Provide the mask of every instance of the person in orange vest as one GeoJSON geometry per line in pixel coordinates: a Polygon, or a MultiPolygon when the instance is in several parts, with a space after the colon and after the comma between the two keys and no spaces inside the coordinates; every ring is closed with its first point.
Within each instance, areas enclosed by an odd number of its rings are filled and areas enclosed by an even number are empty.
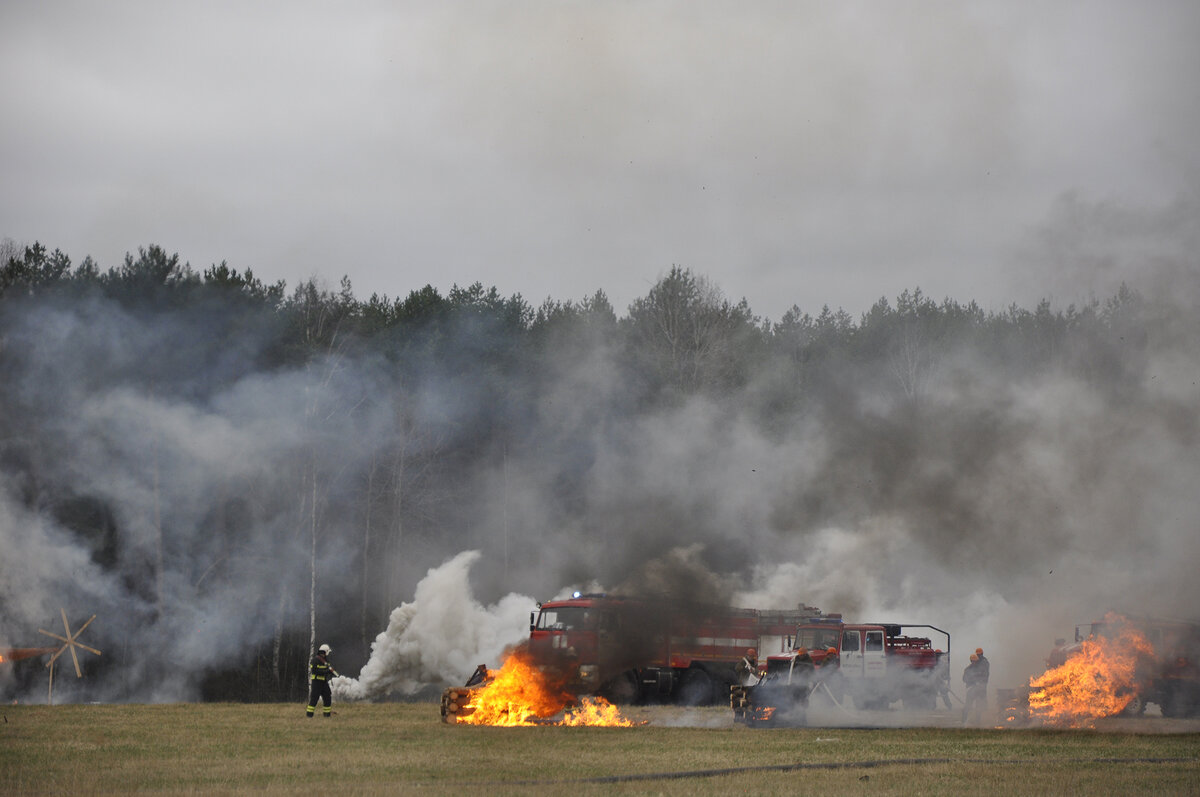
{"type": "Polygon", "coordinates": [[[314,657],[310,666],[310,681],[311,685],[309,701],[306,711],[306,717],[313,718],[318,701],[323,701],[323,714],[324,718],[330,718],[332,713],[332,696],[329,682],[331,677],[339,675],[329,662],[327,658],[331,655],[332,649],[328,644],[322,644],[314,657]]]}

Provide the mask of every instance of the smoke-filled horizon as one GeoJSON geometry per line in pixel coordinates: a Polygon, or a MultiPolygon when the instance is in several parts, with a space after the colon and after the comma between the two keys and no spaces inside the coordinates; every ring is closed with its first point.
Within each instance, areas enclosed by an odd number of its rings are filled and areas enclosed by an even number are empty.
{"type": "MultiPolygon", "coordinates": [[[[484,316],[460,317],[432,342],[404,335],[376,345],[329,336],[319,352],[266,360],[298,335],[218,302],[117,301],[97,291],[0,295],[0,391],[6,415],[0,465],[0,645],[40,645],[64,606],[74,623],[98,615],[82,640],[104,651],[83,680],[56,676],[56,700],[178,701],[223,694],[220,680],[255,670],[292,686],[303,679],[311,635],[334,646],[339,671],[406,694],[426,683],[455,683],[524,634],[532,603],[575,587],[664,592],[762,609],[815,605],[854,620],[927,623],[950,630],[956,652],[984,646],[993,662],[993,685],[1015,685],[1038,673],[1054,638],[1108,610],[1196,618],[1200,599],[1193,566],[1200,556],[1195,487],[1200,481],[1200,370],[1194,230],[1185,226],[1148,264],[1130,244],[1129,287],[1089,311],[1014,308],[1007,338],[980,317],[938,334],[951,317],[920,301],[883,328],[871,316],[777,325],[767,346],[727,340],[681,370],[640,322],[663,297],[653,290],[623,317],[542,329],[536,348],[518,349],[484,316]],[[399,646],[391,662],[370,659],[370,644],[387,636],[399,646]],[[853,339],[857,358],[819,338],[853,339]]],[[[0,669],[0,689],[19,700],[44,700],[44,680],[0,669]]],[[[1075,267],[1088,267],[1077,241],[1079,225],[1065,225],[1054,250],[1075,267]]],[[[700,290],[701,307],[721,307],[720,287],[673,272],[700,290]]]]}

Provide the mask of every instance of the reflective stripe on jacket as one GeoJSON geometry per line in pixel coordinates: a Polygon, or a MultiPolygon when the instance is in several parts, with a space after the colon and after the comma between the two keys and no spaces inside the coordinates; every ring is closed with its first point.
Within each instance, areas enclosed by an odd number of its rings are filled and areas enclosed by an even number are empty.
{"type": "Polygon", "coordinates": [[[327,681],[330,675],[338,675],[328,662],[318,657],[314,657],[310,669],[310,674],[313,681],[327,681]]]}

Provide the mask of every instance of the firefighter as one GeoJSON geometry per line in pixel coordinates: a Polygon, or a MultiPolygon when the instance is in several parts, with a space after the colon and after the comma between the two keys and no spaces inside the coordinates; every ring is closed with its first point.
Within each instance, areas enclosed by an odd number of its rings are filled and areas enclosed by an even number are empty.
{"type": "Polygon", "coordinates": [[[736,673],[739,683],[745,685],[749,685],[753,683],[757,680],[758,667],[757,662],[757,652],[755,648],[748,648],[736,668],[736,673]]]}
{"type": "Polygon", "coordinates": [[[985,686],[985,688],[990,675],[990,663],[985,656],[982,648],[976,648],[975,653],[978,657],[979,663],[982,670],[982,677],[985,686]]]}
{"type": "Polygon", "coordinates": [[[332,699],[329,681],[331,676],[340,675],[331,665],[328,659],[332,651],[331,647],[327,644],[322,644],[314,657],[310,666],[310,680],[311,684],[309,702],[306,711],[306,717],[312,718],[319,700],[323,700],[323,714],[324,718],[330,718],[332,713],[331,705],[332,699]]]}
{"type": "Polygon", "coordinates": [[[840,670],[840,660],[838,651],[836,647],[829,647],[824,650],[824,656],[819,665],[815,665],[816,669],[816,679],[822,681],[826,680],[832,676],[838,674],[840,670]]]}
{"type": "Polygon", "coordinates": [[[791,683],[803,687],[805,698],[812,687],[816,670],[812,656],[806,648],[802,647],[797,649],[791,670],[791,683]]]}
{"type": "Polygon", "coordinates": [[[965,669],[963,675],[963,680],[966,690],[966,697],[962,713],[963,724],[967,724],[968,720],[973,719],[976,723],[981,719],[983,711],[986,707],[986,701],[988,672],[986,668],[986,663],[981,664],[979,654],[971,654],[970,663],[965,669]]]}

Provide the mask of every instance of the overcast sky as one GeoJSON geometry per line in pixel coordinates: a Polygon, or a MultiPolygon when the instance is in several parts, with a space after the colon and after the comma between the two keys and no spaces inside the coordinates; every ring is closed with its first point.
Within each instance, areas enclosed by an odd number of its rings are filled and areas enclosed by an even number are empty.
{"type": "Polygon", "coordinates": [[[578,299],[602,288],[620,314],[675,263],[709,278],[732,299],[746,298],[755,312],[776,320],[793,304],[815,313],[823,303],[861,313],[876,299],[918,286],[934,298],[975,299],[989,310],[1050,295],[1065,302],[1111,287],[1074,272],[1069,284],[1044,275],[1058,227],[1113,227],[1102,219],[1146,220],[1165,213],[1194,234],[1200,151],[1200,5],[1196,0],[984,2],[615,2],[171,2],[7,0],[0,8],[0,236],[63,250],[77,262],[89,253],[105,269],[139,246],[157,243],[200,269],[224,260],[269,281],[350,278],[358,298],[479,281],[530,301],[578,299]]]}

